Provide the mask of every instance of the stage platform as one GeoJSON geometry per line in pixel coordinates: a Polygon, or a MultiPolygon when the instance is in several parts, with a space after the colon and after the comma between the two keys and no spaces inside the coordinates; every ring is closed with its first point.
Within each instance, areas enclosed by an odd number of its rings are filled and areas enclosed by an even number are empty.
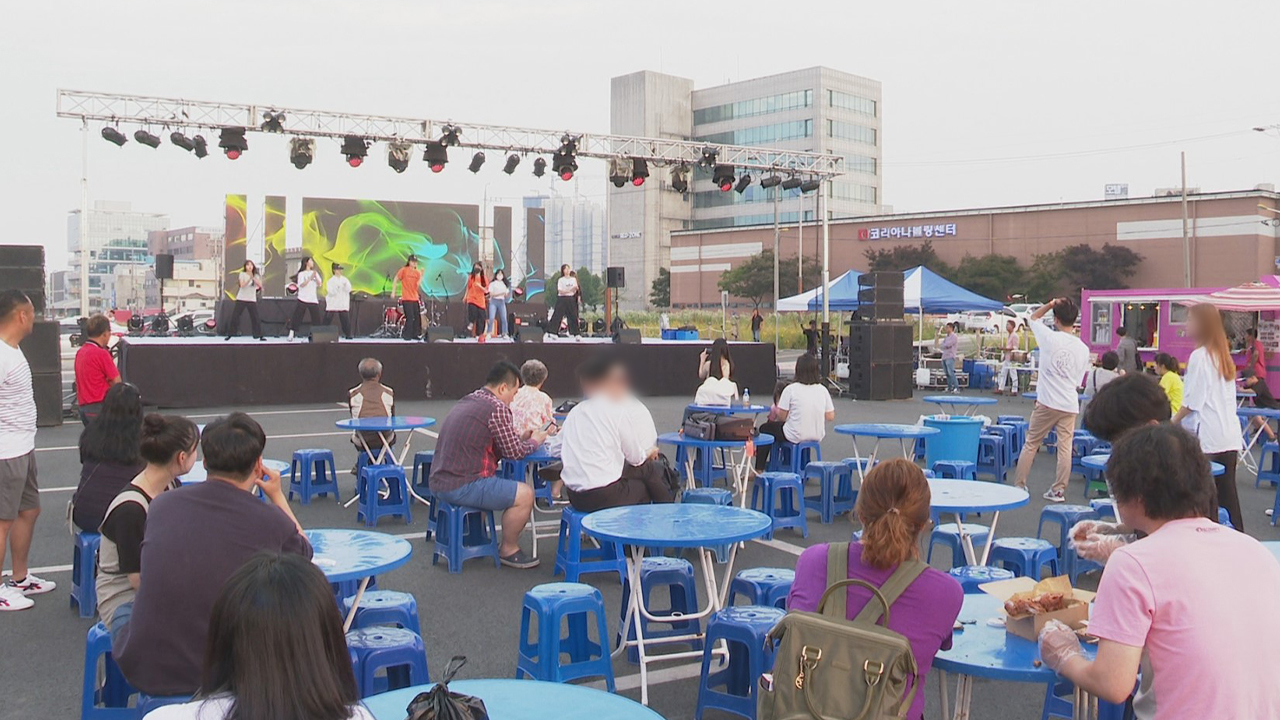
{"type": "MultiPolygon", "coordinates": [[[[332,343],[312,343],[300,340],[205,337],[125,337],[121,340],[120,369],[125,380],[139,386],[146,404],[163,408],[213,407],[338,402],[360,381],[356,366],[362,358],[375,357],[384,364],[384,381],[403,399],[459,398],[479,387],[492,364],[503,358],[519,365],[529,358],[542,360],[551,372],[545,389],[555,398],[571,398],[580,395],[573,369],[593,351],[613,346],[630,368],[637,391],[644,396],[693,396],[700,382],[696,372],[700,352],[710,346],[710,340],[674,341],[646,339],[639,345],[614,345],[608,338],[548,339],[542,343],[517,343],[502,339],[480,343],[473,339],[431,343],[393,339],[360,338],[332,343]]],[[[775,349],[772,344],[731,342],[737,384],[762,399],[772,396],[777,374],[775,349]]]]}

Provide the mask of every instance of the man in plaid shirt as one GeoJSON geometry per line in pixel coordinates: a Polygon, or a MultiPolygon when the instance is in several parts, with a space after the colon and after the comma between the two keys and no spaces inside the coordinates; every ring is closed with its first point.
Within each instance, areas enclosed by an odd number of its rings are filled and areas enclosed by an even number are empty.
{"type": "Polygon", "coordinates": [[[503,565],[523,569],[536,567],[539,561],[522,552],[519,539],[531,516],[535,500],[532,488],[523,482],[496,477],[500,459],[521,459],[536,450],[547,438],[546,431],[538,428],[522,437],[515,429],[510,404],[520,386],[520,370],[508,361],[500,361],[490,370],[484,386],[460,400],[448,414],[440,427],[429,483],[432,494],[453,505],[502,512],[502,535],[499,555],[503,565]]]}

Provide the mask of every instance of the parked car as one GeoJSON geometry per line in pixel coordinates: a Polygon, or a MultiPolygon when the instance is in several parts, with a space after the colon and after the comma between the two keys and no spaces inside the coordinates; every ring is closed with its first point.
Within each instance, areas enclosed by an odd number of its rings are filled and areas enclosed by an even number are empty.
{"type": "Polygon", "coordinates": [[[1003,332],[1005,321],[1016,318],[1012,313],[1006,310],[999,311],[974,311],[961,313],[958,320],[954,320],[962,330],[993,334],[1003,332]]]}

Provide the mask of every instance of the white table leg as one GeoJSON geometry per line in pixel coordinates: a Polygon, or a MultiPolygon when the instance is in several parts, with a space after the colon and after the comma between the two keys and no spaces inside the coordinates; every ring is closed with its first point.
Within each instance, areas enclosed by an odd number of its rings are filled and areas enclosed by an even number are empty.
{"type": "Polygon", "coordinates": [[[996,529],[1000,514],[1000,511],[993,512],[992,522],[988,532],[988,539],[984,549],[980,565],[986,565],[989,555],[990,550],[995,539],[996,529]]]}
{"type": "Polygon", "coordinates": [[[370,581],[369,576],[361,579],[356,595],[354,597],[352,606],[345,619],[344,624],[344,633],[349,631],[354,620],[358,608],[365,592],[370,581]]]}
{"type": "Polygon", "coordinates": [[[951,710],[951,706],[949,698],[948,685],[949,679],[947,671],[939,670],[939,680],[938,685],[940,694],[941,706],[944,719],[951,710]]]}
{"type": "MultiPolygon", "coordinates": [[[[1249,442],[1239,455],[1240,461],[1249,471],[1256,475],[1259,470],[1257,462],[1253,458],[1251,451],[1265,431],[1263,427],[1259,426],[1252,436],[1249,442]]],[[[1263,420],[1264,426],[1268,421],[1264,416],[1263,420]]],[[[1248,426],[1252,428],[1252,420],[1248,426]]]]}
{"type": "Polygon", "coordinates": [[[961,519],[961,515],[958,511],[954,516],[963,551],[965,555],[966,561],[969,565],[977,565],[976,553],[972,543],[972,538],[967,532],[964,524],[961,519]]]}
{"type": "MultiPolygon", "coordinates": [[[[374,464],[379,465],[384,464],[388,456],[394,458],[395,456],[386,437],[383,433],[379,432],[379,438],[382,444],[382,448],[378,452],[374,464]]],[[[358,476],[356,486],[357,492],[350,500],[343,504],[344,507],[349,507],[358,501],[359,478],[358,476]]],[[[408,440],[406,440],[406,451],[408,444],[408,440]]],[[[410,483],[406,483],[407,488],[410,483]]],[[[409,492],[412,493],[412,488],[409,492]]]]}
{"type": "Polygon", "coordinates": [[[963,675],[959,677],[957,692],[957,698],[954,716],[954,720],[969,720],[972,696],[973,678],[967,675],[963,675]]]}

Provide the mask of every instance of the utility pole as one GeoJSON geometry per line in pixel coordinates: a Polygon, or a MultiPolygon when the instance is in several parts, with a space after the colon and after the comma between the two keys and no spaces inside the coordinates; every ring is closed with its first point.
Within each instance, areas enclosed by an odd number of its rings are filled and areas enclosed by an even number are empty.
{"type": "Polygon", "coordinates": [[[829,303],[830,277],[829,238],[829,224],[826,210],[827,206],[826,195],[828,188],[826,182],[822,182],[817,189],[820,194],[817,204],[820,214],[822,238],[822,275],[821,279],[822,297],[821,349],[824,384],[828,381],[832,369],[831,358],[829,303]]]}
{"type": "Polygon", "coordinates": [[[1183,257],[1184,265],[1184,287],[1188,288],[1192,287],[1190,243],[1188,216],[1186,169],[1186,155],[1184,150],[1181,154],[1181,200],[1183,257]]]}
{"type": "Polygon", "coordinates": [[[779,313],[780,287],[779,255],[780,247],[779,210],[779,197],[780,187],[773,187],[774,227],[773,262],[773,285],[774,297],[773,318],[775,326],[775,353],[780,342],[780,317],[779,313]]]}
{"type": "Polygon", "coordinates": [[[81,206],[79,222],[80,276],[80,312],[82,317],[87,317],[89,313],[89,280],[88,265],[89,251],[87,246],[89,217],[87,178],[88,126],[88,119],[82,119],[82,167],[81,190],[81,206]]]}
{"type": "Polygon", "coordinates": [[[798,214],[797,225],[797,253],[798,279],[797,292],[803,292],[802,270],[803,230],[803,203],[804,195],[802,192],[799,199],[799,204],[800,210],[798,214]]]}

